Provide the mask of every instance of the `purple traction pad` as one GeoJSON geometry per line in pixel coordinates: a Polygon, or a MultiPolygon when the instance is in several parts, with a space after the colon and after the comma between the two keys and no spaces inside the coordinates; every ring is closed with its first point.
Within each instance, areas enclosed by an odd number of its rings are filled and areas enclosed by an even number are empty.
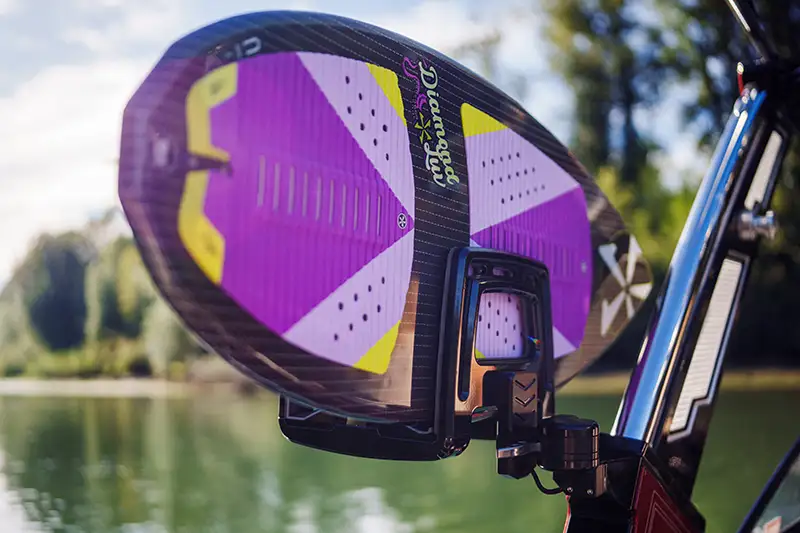
{"type": "Polygon", "coordinates": [[[353,364],[401,319],[409,283],[413,251],[414,189],[406,127],[364,63],[329,55],[284,53],[254,57],[238,63],[237,94],[211,111],[212,143],[231,154],[232,176],[211,171],[204,212],[225,239],[225,258],[221,286],[241,305],[273,331],[314,354],[345,364],[353,364]]]}
{"type": "MultiPolygon", "coordinates": [[[[237,94],[211,111],[212,141],[231,155],[232,176],[211,172],[205,207],[205,213],[224,237],[226,249],[222,287],[267,327],[313,354],[346,364],[353,364],[402,318],[413,258],[414,192],[407,129],[364,63],[331,55],[284,53],[254,57],[238,64],[237,94]]],[[[472,240],[478,245],[517,253],[543,261],[551,271],[556,356],[566,355],[581,344],[589,308],[591,289],[591,252],[584,196],[577,183],[529,143],[508,129],[469,137],[466,144],[470,176],[472,240]]],[[[522,349],[514,343],[506,347],[495,331],[495,339],[479,334],[476,349],[491,351],[493,357],[514,357],[522,349]]],[[[518,311],[498,300],[492,313],[501,312],[503,328],[508,320],[511,336],[518,311]]],[[[481,304],[481,312],[488,315],[488,299],[481,304]]]]}
{"type": "MultiPolygon", "coordinates": [[[[467,137],[466,145],[470,183],[470,215],[471,237],[478,246],[506,251],[538,260],[546,264],[550,274],[554,348],[555,357],[567,356],[581,344],[591,304],[592,264],[591,235],[584,194],[578,183],[533,145],[508,128],[467,137]]],[[[514,299],[492,301],[493,309],[488,308],[489,301],[482,301],[480,313],[495,320],[502,319],[496,326],[512,328],[505,336],[498,331],[493,335],[479,335],[476,341],[476,350],[494,352],[493,357],[516,357],[521,349],[509,339],[518,336],[512,327],[519,314],[514,299]]]]}

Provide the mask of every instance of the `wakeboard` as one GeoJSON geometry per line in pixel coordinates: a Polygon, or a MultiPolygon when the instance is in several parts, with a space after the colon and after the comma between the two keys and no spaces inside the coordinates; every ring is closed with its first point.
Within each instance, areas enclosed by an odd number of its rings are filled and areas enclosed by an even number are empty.
{"type": "MultiPolygon", "coordinates": [[[[434,50],[378,27],[331,15],[283,11],[248,14],[227,19],[193,32],[170,47],[128,103],[124,113],[119,174],[119,196],[146,265],[160,291],[192,332],[239,370],[276,392],[331,412],[378,421],[410,421],[428,418],[432,412],[446,259],[452,248],[474,246],[513,253],[545,263],[550,274],[556,383],[563,384],[597,358],[633,316],[651,290],[651,273],[634,236],[629,234],[619,214],[573,155],[520,105],[481,77],[434,50]]],[[[474,357],[516,357],[523,348],[520,306],[510,295],[494,294],[482,300],[474,357]]]]}

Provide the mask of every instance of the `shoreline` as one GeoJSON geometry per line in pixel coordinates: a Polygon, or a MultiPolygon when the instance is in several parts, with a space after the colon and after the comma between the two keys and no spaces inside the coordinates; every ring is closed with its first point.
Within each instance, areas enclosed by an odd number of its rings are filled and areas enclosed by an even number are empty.
{"type": "MultiPolygon", "coordinates": [[[[52,379],[6,378],[0,380],[0,396],[11,397],[75,397],[98,398],[186,398],[196,394],[233,394],[243,396],[270,392],[258,388],[245,379],[217,381],[194,381],[182,382],[157,379],[138,379],[134,378],[114,379],[109,378],[87,379],[52,379]]],[[[800,370],[765,369],[748,371],[731,371],[724,374],[720,387],[721,391],[753,392],[762,391],[800,391],[800,370]]],[[[590,396],[622,394],[628,382],[630,372],[577,377],[559,390],[559,394],[565,396],[590,396]]]]}
{"type": "Polygon", "coordinates": [[[175,398],[186,397],[196,385],[189,383],[175,382],[153,379],[113,379],[109,378],[89,379],[48,379],[26,378],[6,378],[0,380],[0,396],[64,397],[131,398],[141,397],[146,398],[175,398]]]}
{"type": "MultiPolygon", "coordinates": [[[[800,369],[760,369],[758,370],[733,370],[724,372],[719,388],[720,392],[763,392],[786,391],[800,391],[800,369]]],[[[623,393],[630,377],[630,372],[618,372],[620,373],[599,374],[591,376],[579,376],[575,378],[558,391],[562,396],[573,395],[606,395],[623,393]]]]}

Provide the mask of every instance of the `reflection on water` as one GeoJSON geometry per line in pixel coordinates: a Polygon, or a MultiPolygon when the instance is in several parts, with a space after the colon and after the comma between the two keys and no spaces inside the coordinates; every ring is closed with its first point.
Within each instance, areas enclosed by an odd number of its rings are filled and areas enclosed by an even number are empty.
{"type": "MultiPolygon", "coordinates": [[[[119,532],[129,533],[274,532],[298,533],[417,532],[560,532],[566,508],[562,497],[539,495],[531,480],[511,481],[496,476],[491,443],[473,443],[463,457],[429,464],[393,463],[338,456],[291,445],[282,438],[276,424],[276,402],[272,399],[248,400],[225,397],[199,397],[188,400],[136,399],[0,398],[0,531],[119,532]]],[[[725,395],[718,410],[707,457],[694,497],[708,518],[708,532],[735,530],[781,455],[800,431],[800,421],[789,427],[780,410],[800,400],[800,393],[725,395]]],[[[569,398],[560,401],[559,410],[596,418],[608,430],[616,409],[617,398],[569,398]]]]}

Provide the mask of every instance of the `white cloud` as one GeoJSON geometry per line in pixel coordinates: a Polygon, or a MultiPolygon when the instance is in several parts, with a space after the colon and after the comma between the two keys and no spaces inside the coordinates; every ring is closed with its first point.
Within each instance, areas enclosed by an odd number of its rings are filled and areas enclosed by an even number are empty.
{"type": "Polygon", "coordinates": [[[20,4],[18,0],[0,0],[0,16],[9,14],[14,11],[18,8],[20,4]]]}
{"type": "Polygon", "coordinates": [[[124,0],[73,0],[75,6],[81,9],[89,10],[93,9],[102,8],[110,8],[119,7],[125,4],[124,0]]]}
{"type": "Polygon", "coordinates": [[[114,205],[116,198],[116,169],[114,161],[118,153],[122,109],[147,68],[145,64],[109,61],[82,66],[58,66],[47,69],[19,87],[10,97],[0,100],[0,145],[3,155],[0,162],[0,280],[6,279],[12,266],[25,252],[32,238],[43,231],[57,231],[86,224],[88,213],[114,205]]]}
{"type": "Polygon", "coordinates": [[[178,32],[182,25],[184,0],[140,0],[128,3],[122,8],[121,0],[77,0],[78,6],[88,11],[93,11],[123,8],[112,23],[101,27],[95,25],[71,26],[65,29],[62,37],[65,42],[82,44],[97,56],[120,55],[130,55],[143,45],[155,45],[165,47],[172,41],[180,36],[178,32]]]}
{"type": "MultiPolygon", "coordinates": [[[[67,42],[82,44],[97,56],[122,55],[128,56],[145,53],[154,50],[159,54],[176,40],[194,30],[222,19],[247,12],[251,0],[238,0],[234,2],[192,2],[188,0],[140,0],[128,2],[121,0],[71,0],[87,12],[104,12],[115,15],[113,22],[102,27],[95,24],[73,25],[65,29],[61,37],[67,42]]],[[[255,3],[259,10],[278,9],[299,9],[312,8],[312,0],[263,0],[255,3]]]]}
{"type": "Polygon", "coordinates": [[[0,100],[0,148],[0,287],[26,252],[32,240],[43,232],[58,232],[84,225],[91,214],[117,204],[117,171],[115,161],[118,156],[122,113],[126,103],[158,57],[151,49],[164,48],[180,35],[182,0],[144,0],[124,3],[120,0],[72,0],[75,11],[114,14],[113,22],[105,26],[73,25],[65,29],[62,39],[67,42],[84,44],[93,54],[94,62],[81,65],[56,65],[44,69],[31,79],[18,85],[9,96],[0,100]]]}
{"type": "Polygon", "coordinates": [[[485,21],[477,21],[473,19],[464,3],[453,0],[443,0],[434,2],[425,2],[417,5],[401,14],[393,13],[372,18],[365,21],[395,32],[417,41],[437,50],[445,51],[469,41],[477,40],[491,32],[492,26],[485,21]]]}

